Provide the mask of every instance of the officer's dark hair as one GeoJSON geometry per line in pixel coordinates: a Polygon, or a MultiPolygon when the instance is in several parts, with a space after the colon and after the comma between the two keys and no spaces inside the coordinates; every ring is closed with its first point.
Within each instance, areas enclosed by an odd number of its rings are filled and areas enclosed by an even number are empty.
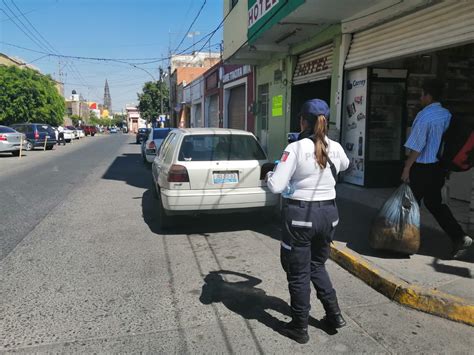
{"type": "Polygon", "coordinates": [[[316,123],[316,118],[314,115],[307,113],[302,113],[301,116],[302,120],[307,122],[309,128],[307,129],[310,130],[312,132],[314,131],[314,127],[316,123]]]}
{"type": "Polygon", "coordinates": [[[437,79],[429,79],[425,80],[422,86],[423,93],[426,95],[430,94],[434,101],[440,101],[441,98],[443,93],[444,87],[444,83],[441,81],[437,79]]]}

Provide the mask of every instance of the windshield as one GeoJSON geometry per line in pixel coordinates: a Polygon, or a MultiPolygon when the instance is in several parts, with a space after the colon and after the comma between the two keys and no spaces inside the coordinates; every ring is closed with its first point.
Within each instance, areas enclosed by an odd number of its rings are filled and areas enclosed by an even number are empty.
{"type": "Polygon", "coordinates": [[[179,156],[179,161],[207,161],[228,160],[232,161],[241,160],[266,160],[265,154],[260,146],[254,137],[249,135],[211,135],[189,135],[184,137],[179,156]]]}
{"type": "Polygon", "coordinates": [[[170,129],[154,129],[153,134],[153,139],[162,139],[166,138],[166,137],[170,131],[170,129]]]}

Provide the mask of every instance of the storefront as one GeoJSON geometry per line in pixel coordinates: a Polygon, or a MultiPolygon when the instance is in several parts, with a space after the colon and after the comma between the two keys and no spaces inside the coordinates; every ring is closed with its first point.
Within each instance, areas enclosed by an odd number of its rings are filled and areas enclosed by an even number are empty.
{"type": "Polygon", "coordinates": [[[331,97],[331,79],[333,67],[332,65],[334,48],[332,43],[318,48],[299,55],[297,59],[296,66],[294,70],[292,83],[290,131],[299,131],[300,127],[298,114],[301,107],[304,102],[310,99],[317,98],[324,99],[329,105],[331,97]]]}
{"type": "Polygon", "coordinates": [[[253,98],[253,72],[250,65],[239,66],[232,65],[228,66],[224,66],[222,82],[223,82],[223,126],[227,128],[239,129],[254,132],[253,98]]]}
{"type": "Polygon", "coordinates": [[[190,93],[191,113],[191,128],[199,128],[204,127],[204,114],[203,110],[204,98],[204,77],[200,76],[192,81],[185,89],[185,90],[189,89],[190,93]]]}
{"type": "Polygon", "coordinates": [[[205,97],[204,104],[204,123],[206,127],[222,127],[222,118],[220,114],[220,96],[221,90],[219,86],[219,75],[222,67],[222,63],[219,63],[204,74],[204,93],[205,97]]]}
{"type": "MultiPolygon", "coordinates": [[[[449,109],[455,118],[474,118],[474,84],[474,18],[471,14],[474,10],[474,2],[443,2],[373,28],[354,34],[346,62],[344,78],[345,84],[343,105],[342,142],[352,163],[352,169],[344,175],[344,181],[363,186],[374,187],[397,186],[406,155],[403,145],[409,133],[414,119],[421,108],[419,102],[422,84],[425,79],[436,78],[446,82],[445,95],[441,101],[444,106],[449,109]]],[[[460,191],[460,186],[470,186],[471,173],[453,174],[452,194],[459,198],[469,200],[470,190],[460,191]]]]}

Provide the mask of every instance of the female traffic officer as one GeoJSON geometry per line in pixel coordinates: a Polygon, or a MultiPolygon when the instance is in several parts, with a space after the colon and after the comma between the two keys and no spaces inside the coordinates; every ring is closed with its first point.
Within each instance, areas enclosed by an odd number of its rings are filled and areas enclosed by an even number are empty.
{"type": "Polygon", "coordinates": [[[348,169],[349,161],[341,145],[327,137],[329,108],[324,100],[313,99],[304,103],[300,115],[302,133],[310,130],[313,134],[301,134],[299,140],[287,146],[274,172],[269,172],[267,176],[268,187],[274,193],[284,193],[283,216],[283,233],[281,245],[281,263],[287,274],[291,303],[292,320],[282,329],[282,333],[300,343],[306,343],[309,339],[307,330],[310,307],[310,280],[315,287],[318,298],[322,303],[326,313],[325,319],[329,325],[336,329],[347,325],[341,314],[336,295],[325,267],[325,263],[328,258],[332,239],[339,220],[337,207],[335,201],[336,194],[335,189],[337,173],[348,169]]]}

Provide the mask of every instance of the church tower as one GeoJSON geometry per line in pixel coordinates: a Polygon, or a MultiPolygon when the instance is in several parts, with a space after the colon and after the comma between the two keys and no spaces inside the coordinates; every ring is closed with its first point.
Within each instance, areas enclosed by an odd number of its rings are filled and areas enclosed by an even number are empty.
{"type": "Polygon", "coordinates": [[[104,93],[104,98],[103,102],[104,106],[104,109],[107,109],[112,115],[112,103],[109,88],[107,78],[105,82],[104,93]]]}

